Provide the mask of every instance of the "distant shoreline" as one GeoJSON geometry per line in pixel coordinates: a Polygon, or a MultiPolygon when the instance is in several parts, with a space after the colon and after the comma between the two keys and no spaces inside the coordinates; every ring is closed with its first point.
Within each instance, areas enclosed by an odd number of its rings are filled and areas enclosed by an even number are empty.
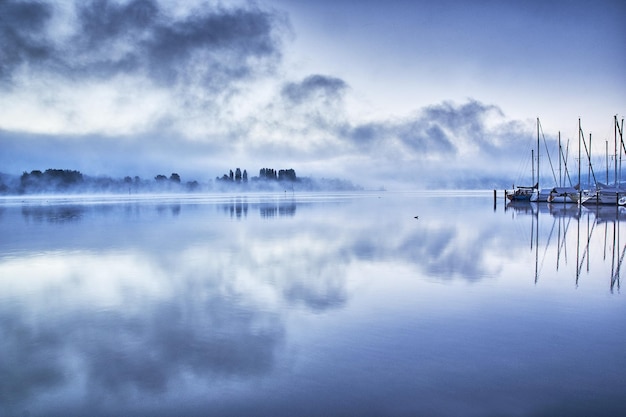
{"type": "Polygon", "coordinates": [[[0,196],[52,195],[88,195],[92,194],[115,195],[172,194],[197,193],[262,192],[319,191],[360,191],[365,189],[346,180],[334,178],[322,178],[318,179],[309,177],[295,178],[295,170],[288,178],[265,178],[253,177],[249,180],[236,180],[232,177],[226,176],[205,182],[194,180],[184,181],[177,173],[172,173],[169,177],[160,174],[151,179],[145,179],[138,176],[119,178],[113,178],[106,176],[90,176],[74,170],[49,169],[45,171],[34,170],[29,173],[25,172],[20,176],[0,173],[0,196]]]}

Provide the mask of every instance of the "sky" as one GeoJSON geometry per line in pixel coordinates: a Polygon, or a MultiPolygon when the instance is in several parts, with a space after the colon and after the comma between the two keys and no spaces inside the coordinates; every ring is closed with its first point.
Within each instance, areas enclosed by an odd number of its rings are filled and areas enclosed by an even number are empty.
{"type": "Polygon", "coordinates": [[[17,175],[36,169],[76,169],[88,175],[151,177],[176,172],[185,180],[208,181],[238,166],[256,176],[260,168],[295,169],[298,176],[341,178],[366,187],[406,188],[435,187],[496,187],[530,175],[531,149],[536,148],[538,117],[542,134],[553,153],[559,132],[568,152],[570,170],[575,170],[580,121],[585,138],[593,137],[592,155],[604,161],[605,142],[615,143],[614,116],[620,121],[625,116],[626,4],[620,1],[432,1],[262,0],[258,1],[82,0],[30,1],[0,0],[0,172],[17,175]]]}

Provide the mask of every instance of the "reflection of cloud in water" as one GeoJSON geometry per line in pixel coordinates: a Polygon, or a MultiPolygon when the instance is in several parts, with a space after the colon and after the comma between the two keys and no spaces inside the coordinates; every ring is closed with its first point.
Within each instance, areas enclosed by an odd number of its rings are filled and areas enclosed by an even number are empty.
{"type": "Polygon", "coordinates": [[[335,266],[330,260],[328,254],[312,254],[310,259],[298,262],[302,266],[300,270],[294,270],[282,276],[282,280],[279,284],[285,298],[289,303],[302,304],[315,311],[320,311],[343,307],[348,299],[348,291],[346,285],[346,265],[340,264],[335,266]]]}
{"type": "Polygon", "coordinates": [[[177,388],[173,386],[188,374],[199,377],[210,385],[210,377],[216,375],[223,377],[259,375],[271,371],[275,351],[282,339],[283,330],[275,315],[242,306],[224,297],[211,296],[191,308],[198,310],[190,314],[190,308],[176,303],[158,304],[143,317],[128,317],[116,313],[96,318],[91,317],[84,325],[69,324],[87,331],[86,335],[89,342],[83,347],[86,357],[92,359],[88,365],[89,382],[108,392],[127,392],[129,387],[136,389],[159,392],[177,388]],[[92,333],[91,328],[108,330],[104,332],[97,330],[92,333]]]}
{"type": "Polygon", "coordinates": [[[493,250],[501,239],[495,230],[481,230],[477,233],[470,233],[454,225],[442,226],[434,228],[425,227],[405,238],[397,252],[402,254],[408,262],[415,263],[435,279],[449,280],[455,278],[460,278],[472,281],[479,280],[489,276],[494,276],[503,266],[489,264],[485,252],[493,250]]]}
{"type": "Polygon", "coordinates": [[[64,346],[64,337],[62,329],[51,330],[45,326],[33,325],[20,311],[10,310],[6,304],[0,311],[0,333],[2,337],[0,344],[0,397],[0,412],[6,406],[27,401],[34,396],[48,390],[54,389],[67,382],[67,375],[61,363],[60,357],[64,346]]]}
{"type": "Polygon", "coordinates": [[[2,332],[0,367],[3,376],[1,394],[1,404],[18,406],[27,403],[40,392],[84,391],[90,401],[108,401],[114,396],[121,400],[142,392],[174,395],[192,378],[210,389],[215,377],[227,379],[262,375],[272,370],[275,353],[284,340],[284,330],[278,313],[262,308],[244,291],[239,291],[229,275],[198,263],[191,268],[180,270],[164,270],[140,255],[48,255],[25,262],[17,261],[0,264],[3,278],[22,276],[22,282],[2,281],[6,299],[15,301],[0,307],[0,328],[2,332]],[[205,275],[197,275],[202,268],[205,275]]]}
{"type": "MultiPolygon", "coordinates": [[[[528,258],[528,241],[514,229],[530,232],[534,216],[520,215],[513,227],[501,227],[517,212],[495,213],[491,207],[442,211],[436,203],[407,207],[387,201],[298,203],[282,217],[276,208],[270,222],[260,208],[291,204],[287,198],[263,199],[227,196],[209,204],[160,204],[85,205],[79,222],[33,221],[23,215],[21,206],[5,208],[0,227],[2,236],[16,236],[16,241],[0,241],[0,374],[10,376],[0,381],[0,414],[17,415],[30,410],[33,415],[77,415],[97,409],[104,415],[151,414],[173,415],[178,403],[195,413],[202,408],[216,415],[239,414],[294,415],[327,413],[327,404],[347,415],[361,415],[380,410],[383,415],[401,401],[418,410],[448,404],[450,379],[458,395],[449,409],[452,416],[476,399],[476,389],[507,395],[506,386],[531,387],[524,401],[538,394],[531,383],[546,368],[541,364],[522,371],[518,366],[527,333],[539,334],[532,351],[538,358],[547,355],[543,341],[570,316],[551,303],[555,316],[527,316],[528,298],[523,298],[499,299],[493,286],[476,298],[468,297],[464,285],[428,285],[431,280],[478,280],[496,275],[504,286],[528,258]],[[539,333],[535,326],[554,322],[539,333]],[[491,369],[495,357],[504,366],[491,369]],[[294,374],[303,385],[294,386],[294,374]]],[[[480,415],[508,409],[483,395],[480,403],[491,404],[480,415]]],[[[571,359],[560,361],[557,371],[569,376],[571,359]]],[[[578,334],[579,323],[572,320],[564,333],[578,334]]],[[[574,359],[583,350],[562,344],[574,359]]],[[[608,381],[602,374],[593,381],[608,381]]]]}

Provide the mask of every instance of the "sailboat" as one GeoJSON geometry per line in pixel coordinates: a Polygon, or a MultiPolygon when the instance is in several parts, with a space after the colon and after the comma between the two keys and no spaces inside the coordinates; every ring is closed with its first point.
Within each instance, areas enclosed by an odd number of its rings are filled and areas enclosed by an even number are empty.
{"type": "MultiPolygon", "coordinates": [[[[621,174],[621,153],[622,149],[626,154],[626,147],[623,140],[623,118],[621,127],[617,120],[617,116],[614,117],[615,135],[615,143],[616,153],[619,146],[617,143],[617,135],[619,131],[621,149],[620,150],[620,166],[618,172],[617,161],[617,157],[615,163],[615,181],[614,185],[608,185],[595,181],[596,186],[595,192],[584,202],[587,204],[614,205],[622,205],[626,204],[626,188],[623,187],[620,180],[621,174]]],[[[586,150],[586,145],[579,119],[579,137],[581,137],[586,150]]],[[[591,167],[590,155],[588,151],[588,156],[590,167],[591,167]]],[[[592,174],[594,170],[591,168],[592,174]]],[[[590,136],[590,143],[591,141],[591,134],[590,136]]],[[[594,174],[594,181],[595,179],[595,172],[594,174]]]]}
{"type": "Polygon", "coordinates": [[[551,191],[547,201],[554,204],[559,203],[578,203],[580,199],[579,185],[574,187],[554,187],[551,191]]]}
{"type": "Polygon", "coordinates": [[[559,132],[558,142],[559,154],[559,186],[552,188],[548,197],[548,202],[556,204],[559,203],[564,204],[573,203],[577,204],[581,200],[580,185],[570,186],[563,186],[563,177],[561,174],[561,163],[563,160],[565,167],[565,175],[569,180],[571,185],[571,181],[567,167],[567,156],[562,154],[561,137],[559,132]]]}
{"type": "Polygon", "coordinates": [[[536,195],[536,191],[538,188],[538,182],[533,186],[519,186],[515,187],[513,193],[507,193],[507,198],[511,201],[525,201],[530,202],[532,197],[536,195]]]}
{"type": "MultiPolygon", "coordinates": [[[[534,186],[521,186],[513,187],[513,192],[506,192],[506,197],[512,202],[530,202],[532,198],[536,193],[536,190],[538,190],[539,185],[537,181],[534,186]]],[[[534,151],[531,150],[531,161],[533,166],[532,169],[533,183],[534,181],[534,151]]]]}
{"type": "MultiPolygon", "coordinates": [[[[507,193],[507,197],[511,202],[515,201],[534,202],[538,201],[539,193],[539,125],[537,127],[537,146],[538,144],[537,150],[538,154],[537,161],[537,182],[532,186],[521,186],[515,187],[511,193],[507,193]]],[[[532,180],[534,184],[534,178],[535,171],[534,168],[534,150],[531,149],[531,166],[532,180]]],[[[539,119],[537,117],[537,124],[539,124],[539,119]]]]}
{"type": "MultiPolygon", "coordinates": [[[[558,186],[547,188],[538,188],[538,191],[535,195],[531,196],[531,201],[536,202],[561,203],[578,203],[580,194],[578,190],[579,186],[563,186],[561,178],[558,186]]],[[[537,147],[538,151],[537,160],[537,182],[540,183],[540,137],[543,137],[546,152],[545,153],[550,166],[555,184],[557,181],[552,162],[548,148],[539,118],[537,118],[537,147]]],[[[559,177],[561,176],[560,173],[561,160],[567,161],[563,155],[560,142],[560,131],[559,134],[559,177]]],[[[565,163],[566,173],[567,175],[567,163],[565,163]]]]}

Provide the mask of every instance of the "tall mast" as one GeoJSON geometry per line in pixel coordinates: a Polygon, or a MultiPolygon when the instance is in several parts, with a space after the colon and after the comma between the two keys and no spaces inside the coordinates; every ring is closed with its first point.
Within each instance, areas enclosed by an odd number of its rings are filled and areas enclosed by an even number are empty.
{"type": "Polygon", "coordinates": [[[608,147],[608,141],[609,140],[605,141],[605,146],[606,164],[606,183],[609,184],[609,166],[608,147]]]}
{"type": "Polygon", "coordinates": [[[532,172],[531,173],[533,177],[533,181],[532,185],[534,188],[535,184],[535,151],[536,150],[532,149],[530,151],[530,163],[532,168],[531,169],[532,172]]]}
{"type": "MultiPolygon", "coordinates": [[[[622,116],[622,125],[621,129],[618,122],[617,124],[617,114],[615,117],[615,126],[617,126],[617,130],[619,133],[619,139],[621,146],[622,144],[622,150],[623,148],[625,153],[626,152],[626,148],[624,145],[624,119],[622,116]]],[[[622,181],[622,153],[620,150],[619,157],[619,178],[620,184],[622,181]]]]}
{"type": "MultiPolygon", "coordinates": [[[[539,165],[540,144],[539,127],[539,119],[537,116],[537,152],[538,150],[537,157],[537,182],[538,186],[537,189],[538,193],[540,189],[539,184],[539,178],[540,174],[539,165]]],[[[534,181],[533,184],[534,186],[534,181]]]]}
{"type": "Polygon", "coordinates": [[[562,154],[561,139],[561,135],[559,130],[558,136],[558,140],[559,158],[559,187],[562,187],[562,173],[561,168],[562,154]]]}
{"type": "MultiPolygon", "coordinates": [[[[617,115],[615,115],[614,118],[614,153],[615,151],[614,160],[614,179],[617,187],[618,179],[618,170],[617,153],[618,149],[617,138],[617,115]]],[[[621,156],[620,159],[621,161],[621,156]]]]}
{"type": "MultiPolygon", "coordinates": [[[[591,180],[591,175],[592,165],[591,160],[592,148],[591,143],[592,135],[590,132],[589,137],[589,141],[588,160],[588,181],[590,184],[591,180]]],[[[596,183],[595,178],[595,173],[594,176],[594,183],[596,183]]]]}
{"type": "MultiPolygon", "coordinates": [[[[590,144],[588,149],[587,147],[583,132],[580,123],[580,118],[579,121],[579,156],[581,151],[580,146],[580,140],[585,148],[587,158],[589,175],[589,185],[591,185],[590,180],[591,180],[590,176],[593,176],[594,186],[597,186],[597,179],[594,172],[591,159],[591,133],[589,139],[590,144]]],[[[580,178],[580,173],[581,165],[582,161],[580,161],[579,166],[579,180],[580,178]]]]}
{"type": "Polygon", "coordinates": [[[581,122],[580,117],[578,121],[579,132],[578,136],[579,140],[579,144],[578,149],[579,149],[578,162],[579,160],[578,167],[578,182],[582,190],[581,175],[581,166],[582,162],[581,153],[581,122]]]}

